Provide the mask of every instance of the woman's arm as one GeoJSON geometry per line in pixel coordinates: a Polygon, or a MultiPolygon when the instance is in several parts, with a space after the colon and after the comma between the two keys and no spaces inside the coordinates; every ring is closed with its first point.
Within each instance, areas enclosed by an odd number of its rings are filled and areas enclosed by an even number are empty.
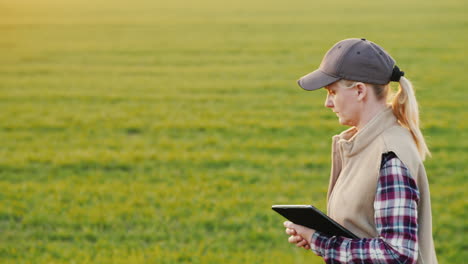
{"type": "MultiPolygon", "coordinates": [[[[312,236],[307,239],[311,250],[318,255],[322,256],[327,263],[416,263],[418,252],[417,229],[417,206],[419,199],[419,193],[416,184],[405,165],[397,158],[394,153],[384,154],[374,205],[375,213],[374,218],[379,237],[375,238],[352,239],[341,237],[328,237],[318,232],[314,232],[312,236]]],[[[290,239],[299,242],[298,235],[302,237],[303,227],[296,229],[289,227],[297,232],[296,239],[290,239]]]]}

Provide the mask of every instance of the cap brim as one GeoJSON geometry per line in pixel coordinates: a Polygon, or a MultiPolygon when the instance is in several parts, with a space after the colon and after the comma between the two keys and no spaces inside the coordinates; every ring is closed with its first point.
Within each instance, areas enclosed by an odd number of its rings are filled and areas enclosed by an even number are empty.
{"type": "Polygon", "coordinates": [[[340,80],[340,78],[329,75],[323,72],[319,69],[306,75],[302,77],[297,81],[300,87],[301,87],[306,90],[313,91],[311,90],[316,90],[331,84],[336,81],[340,80]]]}

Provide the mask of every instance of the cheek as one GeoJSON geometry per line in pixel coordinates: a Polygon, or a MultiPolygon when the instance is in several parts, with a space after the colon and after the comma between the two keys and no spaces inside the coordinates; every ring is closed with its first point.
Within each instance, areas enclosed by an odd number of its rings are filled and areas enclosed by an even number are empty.
{"type": "Polygon", "coordinates": [[[348,115],[350,111],[353,111],[353,107],[352,94],[348,93],[351,91],[347,91],[343,93],[342,93],[338,96],[335,99],[335,103],[337,107],[338,107],[340,112],[346,112],[348,115]]]}
{"type": "Polygon", "coordinates": [[[346,109],[346,103],[345,105],[344,100],[342,96],[336,96],[334,102],[335,102],[335,106],[337,109],[337,110],[341,111],[345,109],[346,109]]]}

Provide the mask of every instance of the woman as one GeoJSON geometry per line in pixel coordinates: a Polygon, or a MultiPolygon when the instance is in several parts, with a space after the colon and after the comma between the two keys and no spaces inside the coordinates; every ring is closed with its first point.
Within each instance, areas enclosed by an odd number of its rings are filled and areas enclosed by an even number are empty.
{"type": "Polygon", "coordinates": [[[332,151],[332,167],[327,199],[327,210],[330,217],[361,238],[353,239],[341,237],[331,237],[314,230],[288,221],[284,223],[289,242],[306,249],[310,249],[329,263],[437,263],[432,234],[432,221],[429,188],[423,161],[429,152],[419,127],[418,107],[411,83],[405,78],[393,59],[384,49],[372,42],[365,39],[346,39],[334,45],[325,55],[319,69],[301,78],[298,82],[304,90],[316,90],[323,87],[329,91],[324,105],[337,114],[340,123],[352,127],[333,138],[332,151]],[[399,90],[391,102],[387,105],[390,90],[389,81],[399,82],[399,90]]]}

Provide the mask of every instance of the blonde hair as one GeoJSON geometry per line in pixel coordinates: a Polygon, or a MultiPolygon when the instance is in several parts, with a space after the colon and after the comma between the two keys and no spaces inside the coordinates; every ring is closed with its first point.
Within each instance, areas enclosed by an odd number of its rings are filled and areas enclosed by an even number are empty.
{"type": "MultiPolygon", "coordinates": [[[[369,84],[372,87],[377,100],[381,100],[385,99],[388,100],[395,116],[401,125],[409,130],[417,147],[420,156],[422,160],[431,155],[419,126],[419,110],[413,87],[410,81],[406,78],[402,76],[399,81],[398,91],[391,97],[391,93],[390,84],[383,85],[369,84]]],[[[347,80],[340,80],[339,83],[342,87],[351,88],[355,86],[358,82],[347,80]]]]}
{"type": "Polygon", "coordinates": [[[397,93],[393,97],[391,101],[391,106],[394,114],[397,118],[400,124],[408,129],[411,133],[418,149],[421,159],[424,160],[426,156],[430,156],[431,154],[427,146],[422,133],[419,126],[419,113],[418,104],[415,95],[413,87],[410,81],[406,78],[402,76],[399,81],[399,85],[397,93]]]}

